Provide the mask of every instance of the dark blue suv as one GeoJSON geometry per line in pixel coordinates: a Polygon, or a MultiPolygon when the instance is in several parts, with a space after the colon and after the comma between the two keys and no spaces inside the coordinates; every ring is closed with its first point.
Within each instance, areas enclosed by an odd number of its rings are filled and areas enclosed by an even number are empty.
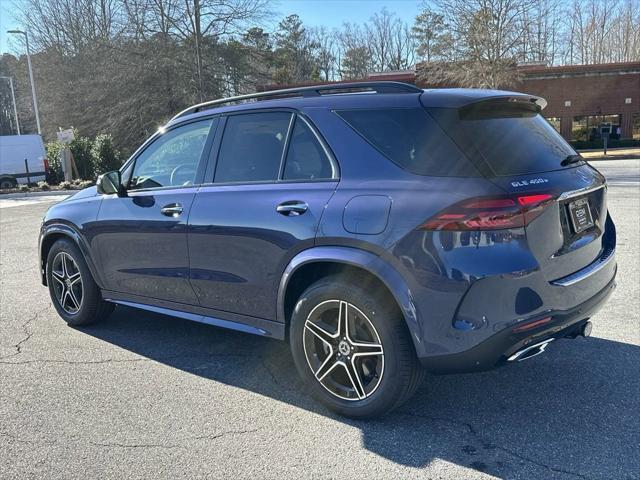
{"type": "Polygon", "coordinates": [[[375,82],[329,85],[267,92],[206,103],[184,110],[143,144],[119,171],[106,173],[91,187],[48,209],[40,233],[41,276],[61,317],[70,325],[83,325],[105,318],[117,303],[290,342],[295,363],[310,392],[335,412],[359,418],[392,410],[411,396],[426,372],[473,372],[538,355],[555,339],[589,335],[590,319],[615,287],[615,228],[607,208],[604,176],[583,161],[541,115],[544,99],[514,92],[458,89],[423,90],[401,83],[375,82]]]}

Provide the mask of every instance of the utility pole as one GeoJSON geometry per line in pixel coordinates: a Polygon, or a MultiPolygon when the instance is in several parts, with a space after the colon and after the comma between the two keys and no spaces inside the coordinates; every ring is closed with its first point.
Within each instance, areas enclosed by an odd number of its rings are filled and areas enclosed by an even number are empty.
{"type": "Polygon", "coordinates": [[[16,125],[17,135],[21,135],[20,131],[19,122],[15,97],[15,95],[12,77],[0,76],[0,78],[9,80],[13,105],[15,119],[16,125]]]}
{"type": "Polygon", "coordinates": [[[17,34],[21,34],[25,36],[27,57],[29,74],[30,78],[33,102],[38,134],[41,135],[41,127],[37,102],[35,84],[32,67],[31,60],[30,52],[28,35],[26,31],[16,30],[10,30],[6,33],[17,34]]]}

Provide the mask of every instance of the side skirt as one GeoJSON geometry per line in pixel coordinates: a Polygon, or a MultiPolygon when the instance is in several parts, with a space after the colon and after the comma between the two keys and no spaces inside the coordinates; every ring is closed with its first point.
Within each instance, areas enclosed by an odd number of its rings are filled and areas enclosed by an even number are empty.
{"type": "Polygon", "coordinates": [[[196,306],[155,299],[147,297],[103,290],[102,297],[106,301],[121,305],[132,307],[214,326],[277,339],[284,340],[285,336],[285,325],[279,322],[227,312],[196,306]]]}

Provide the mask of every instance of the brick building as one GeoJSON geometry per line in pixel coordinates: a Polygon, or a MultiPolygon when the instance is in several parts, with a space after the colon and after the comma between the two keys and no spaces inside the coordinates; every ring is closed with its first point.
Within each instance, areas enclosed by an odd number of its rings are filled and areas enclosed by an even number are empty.
{"type": "MultiPolygon", "coordinates": [[[[613,138],[618,138],[617,132],[619,127],[619,138],[627,139],[631,138],[640,139],[640,62],[592,65],[576,65],[548,67],[543,65],[523,65],[518,67],[521,74],[521,83],[513,89],[546,98],[548,105],[542,113],[558,131],[568,140],[592,140],[600,138],[596,128],[604,121],[613,123],[613,138]]],[[[369,75],[371,80],[393,80],[416,83],[415,71],[401,71],[369,75]]],[[[435,86],[421,81],[417,85],[423,88],[431,88],[435,86]]]]}

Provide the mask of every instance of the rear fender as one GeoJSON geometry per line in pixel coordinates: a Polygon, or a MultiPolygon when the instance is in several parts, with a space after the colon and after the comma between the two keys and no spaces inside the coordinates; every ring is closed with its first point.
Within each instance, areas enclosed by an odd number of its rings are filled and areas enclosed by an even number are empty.
{"type": "Polygon", "coordinates": [[[424,356],[423,333],[410,289],[401,275],[396,269],[377,255],[357,248],[336,246],[321,246],[308,249],[295,256],[287,266],[281,278],[278,291],[277,304],[277,321],[286,323],[285,306],[285,296],[288,284],[294,273],[301,267],[310,263],[334,263],[343,264],[363,269],[378,278],[387,288],[394,298],[403,316],[412,338],[418,356],[424,356]]]}

